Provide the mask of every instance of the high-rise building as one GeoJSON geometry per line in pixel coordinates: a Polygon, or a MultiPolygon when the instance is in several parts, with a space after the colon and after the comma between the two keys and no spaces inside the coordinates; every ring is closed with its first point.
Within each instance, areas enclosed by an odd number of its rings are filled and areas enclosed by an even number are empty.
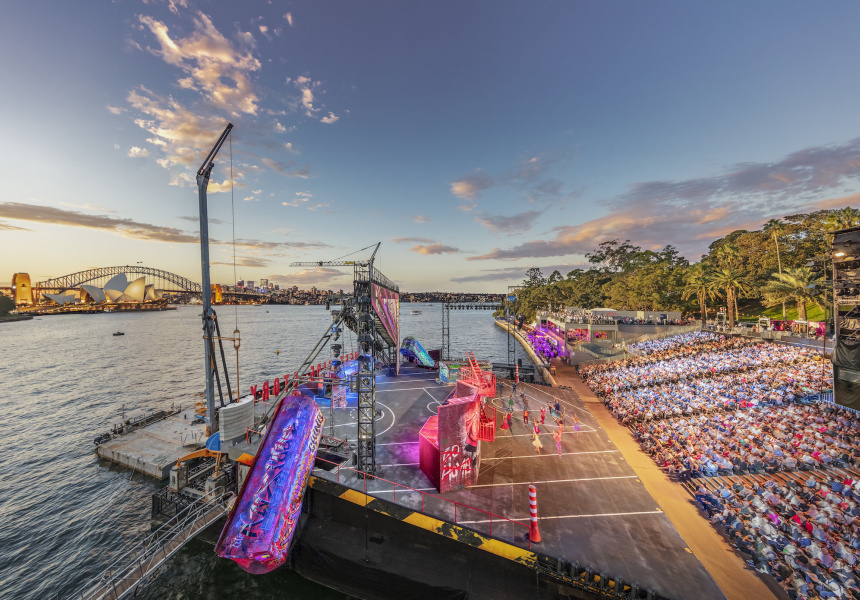
{"type": "Polygon", "coordinates": [[[268,289],[268,283],[269,283],[268,279],[264,278],[263,277],[260,281],[259,287],[263,289],[268,289]]]}
{"type": "Polygon", "coordinates": [[[248,280],[246,283],[246,287],[249,289],[254,290],[254,284],[255,282],[251,280],[248,280]]]}
{"type": "Polygon", "coordinates": [[[274,290],[279,291],[280,289],[279,284],[274,284],[274,290]]]}
{"type": "Polygon", "coordinates": [[[245,285],[245,284],[244,280],[238,280],[236,286],[237,289],[244,289],[245,285]]]}

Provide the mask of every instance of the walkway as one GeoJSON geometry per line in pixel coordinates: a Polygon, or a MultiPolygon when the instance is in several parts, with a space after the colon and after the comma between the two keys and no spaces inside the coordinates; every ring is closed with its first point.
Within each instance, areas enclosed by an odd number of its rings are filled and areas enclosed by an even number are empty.
{"type": "Polygon", "coordinates": [[[751,598],[770,600],[776,597],[751,568],[745,566],[742,560],[701,514],[685,490],[660,470],[649,455],[643,452],[628,428],[619,423],[579,377],[574,367],[565,365],[556,359],[552,362],[556,367],[556,380],[558,385],[571,386],[582,401],[586,402],[598,424],[606,433],[685,541],[692,552],[701,562],[728,600],[747,600],[751,598]]]}

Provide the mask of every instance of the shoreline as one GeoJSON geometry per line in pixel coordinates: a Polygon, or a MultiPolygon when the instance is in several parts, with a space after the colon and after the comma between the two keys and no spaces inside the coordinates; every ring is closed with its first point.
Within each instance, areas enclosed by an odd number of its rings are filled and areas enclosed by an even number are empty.
{"type": "Polygon", "coordinates": [[[0,317],[0,323],[12,322],[21,321],[32,320],[34,316],[28,315],[7,315],[9,316],[0,317]]]}
{"type": "Polygon", "coordinates": [[[539,358],[531,347],[522,337],[516,329],[512,329],[510,324],[494,319],[496,325],[504,329],[511,331],[515,338],[524,348],[535,364],[545,382],[548,383],[554,387],[557,385],[555,380],[547,368],[543,366],[543,362],[539,358]]]}

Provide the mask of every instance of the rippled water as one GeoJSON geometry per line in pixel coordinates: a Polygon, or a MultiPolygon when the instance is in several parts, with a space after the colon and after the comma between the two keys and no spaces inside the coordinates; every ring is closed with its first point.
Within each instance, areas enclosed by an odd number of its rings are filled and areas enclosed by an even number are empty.
{"type": "MultiPolygon", "coordinates": [[[[0,324],[0,443],[0,517],[0,598],[43,598],[65,596],[100,573],[111,562],[150,531],[150,496],[162,483],[97,460],[92,439],[118,420],[123,407],[159,408],[188,401],[203,388],[202,333],[198,307],[182,307],[177,310],[154,313],[48,316],[24,322],[0,324]],[[111,336],[117,329],[126,332],[124,336],[111,336]]],[[[242,387],[293,372],[331,321],[329,314],[320,306],[268,306],[218,307],[222,335],[229,336],[237,324],[241,331],[240,374],[242,387]]],[[[215,597],[343,599],[344,595],[317,585],[285,569],[263,576],[249,576],[231,562],[215,558],[211,543],[197,539],[181,550],[142,596],[149,598],[201,599],[215,597]]],[[[458,356],[471,349],[479,359],[507,361],[507,337],[494,323],[489,311],[451,310],[451,355],[458,356]]],[[[428,350],[441,345],[441,305],[402,305],[401,335],[414,335],[428,350]],[[421,315],[409,314],[412,308],[423,310],[421,315]]],[[[345,353],[355,348],[355,336],[349,332],[342,340],[345,353]]],[[[227,360],[234,378],[235,353],[228,343],[227,360]]],[[[516,355],[531,363],[519,346],[516,355]]]]}

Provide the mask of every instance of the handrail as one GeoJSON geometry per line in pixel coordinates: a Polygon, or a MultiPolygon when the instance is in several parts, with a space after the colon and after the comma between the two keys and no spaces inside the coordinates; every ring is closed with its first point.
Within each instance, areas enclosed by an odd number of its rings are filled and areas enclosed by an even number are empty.
{"type": "MultiPolygon", "coordinates": [[[[523,527],[529,530],[529,525],[461,502],[442,497],[438,495],[425,492],[400,483],[385,479],[384,478],[349,467],[343,467],[343,463],[336,463],[317,456],[316,460],[328,463],[337,466],[337,482],[340,483],[340,469],[344,468],[355,473],[362,478],[364,483],[363,488],[364,493],[368,494],[367,485],[367,478],[375,479],[393,485],[392,496],[392,501],[396,503],[396,495],[398,486],[409,492],[421,493],[422,501],[421,513],[428,514],[425,509],[426,496],[443,501],[454,505],[454,523],[457,524],[457,506],[483,513],[490,517],[490,534],[492,537],[493,521],[495,519],[509,522],[523,527]]],[[[528,548],[531,549],[531,538],[528,541],[528,548]]]]}
{"type": "Polygon", "coordinates": [[[117,599],[130,591],[152,571],[150,563],[144,572],[144,563],[156,559],[160,550],[163,555],[159,565],[170,556],[163,550],[170,544],[178,539],[182,534],[187,533],[182,545],[192,537],[187,535],[188,529],[217,508],[224,508],[224,502],[228,497],[233,496],[233,492],[226,492],[210,500],[203,497],[186,506],[143,540],[116,559],[104,570],[101,578],[96,582],[90,582],[81,586],[69,597],[77,599],[110,597],[117,599]],[[133,585],[119,592],[117,588],[127,581],[132,581],[133,585]]]}

